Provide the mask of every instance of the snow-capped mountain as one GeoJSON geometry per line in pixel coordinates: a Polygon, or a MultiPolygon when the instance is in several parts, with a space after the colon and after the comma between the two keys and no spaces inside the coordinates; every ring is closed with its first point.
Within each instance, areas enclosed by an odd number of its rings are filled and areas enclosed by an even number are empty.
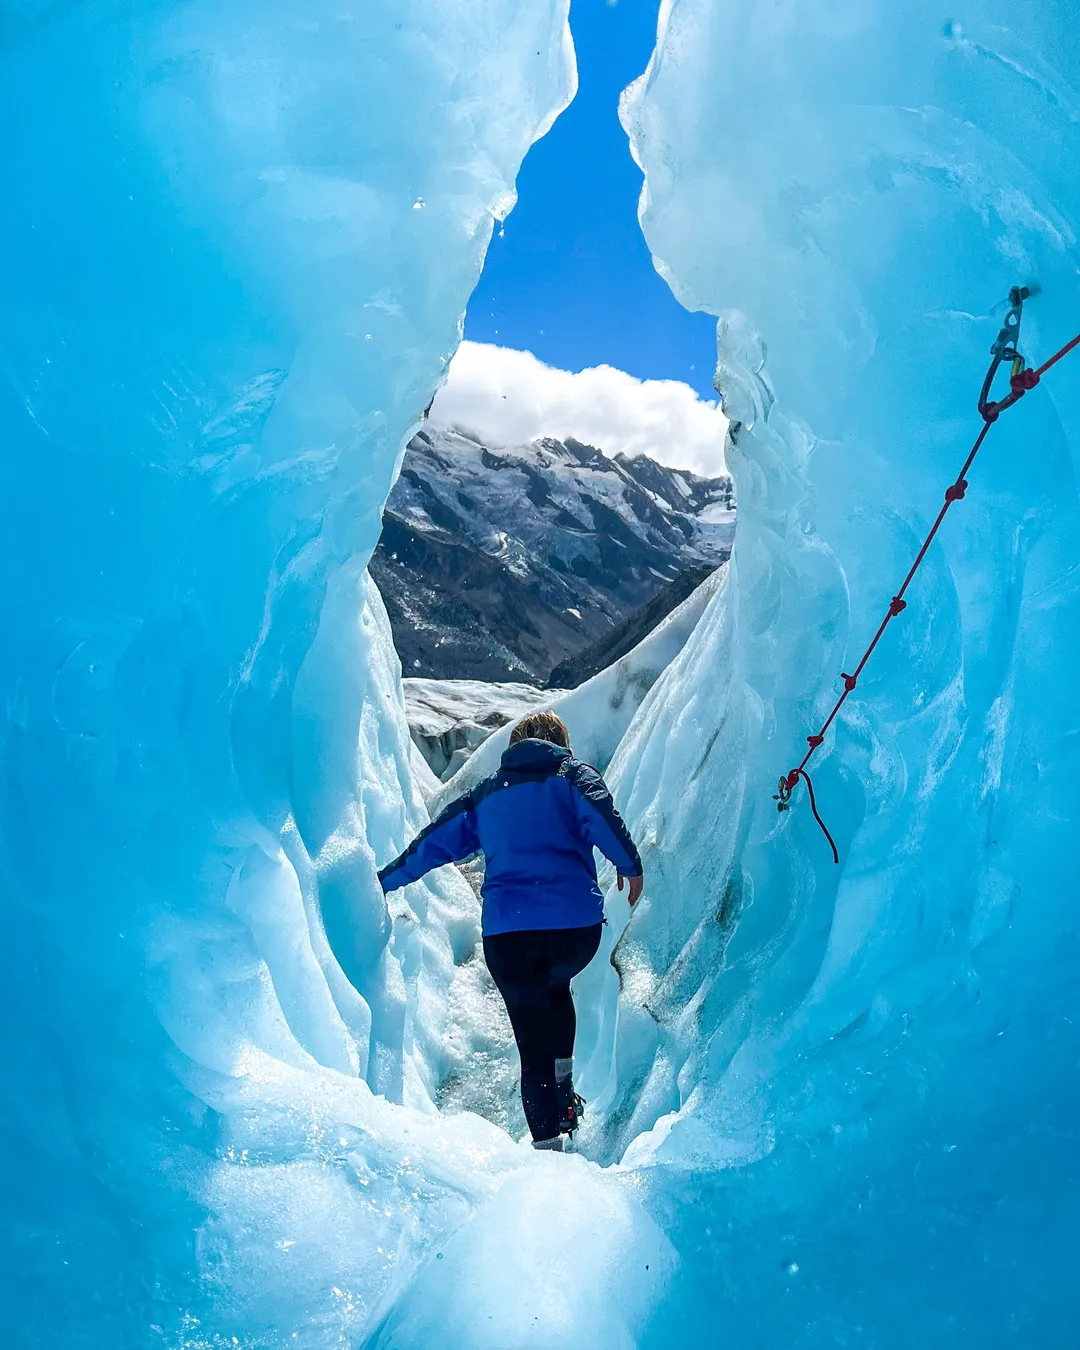
{"type": "Polygon", "coordinates": [[[703,478],[688,471],[665,467],[646,457],[609,456],[574,440],[543,439],[520,447],[490,448],[468,434],[426,427],[412,439],[385,511],[383,533],[370,569],[385,599],[406,675],[543,683],[558,664],[611,636],[650,601],[654,624],[668,611],[659,594],[674,583],[672,605],[686,593],[680,574],[720,564],[729,555],[734,526],[734,504],[730,477],[703,478]]]}

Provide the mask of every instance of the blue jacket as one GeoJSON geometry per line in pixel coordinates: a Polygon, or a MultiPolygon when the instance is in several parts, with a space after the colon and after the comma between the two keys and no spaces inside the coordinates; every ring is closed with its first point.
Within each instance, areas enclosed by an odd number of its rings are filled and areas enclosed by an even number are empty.
{"type": "Polygon", "coordinates": [[[487,869],[482,890],[484,936],[513,931],[582,927],[601,922],[604,904],[598,884],[593,848],[599,848],[624,876],[637,876],[643,872],[639,854],[601,776],[594,768],[573,758],[568,750],[541,739],[524,739],[505,751],[498,772],[447,807],[399,857],[378,873],[384,893],[419,879],[432,869],[482,851],[487,869]]]}

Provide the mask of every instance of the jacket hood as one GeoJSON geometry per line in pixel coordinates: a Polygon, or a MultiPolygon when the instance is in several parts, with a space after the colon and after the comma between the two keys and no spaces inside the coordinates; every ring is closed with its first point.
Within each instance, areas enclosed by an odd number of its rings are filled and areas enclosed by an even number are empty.
{"type": "Polygon", "coordinates": [[[555,766],[572,756],[570,750],[542,739],[529,738],[516,742],[504,752],[501,761],[501,767],[507,769],[534,769],[555,766]]]}

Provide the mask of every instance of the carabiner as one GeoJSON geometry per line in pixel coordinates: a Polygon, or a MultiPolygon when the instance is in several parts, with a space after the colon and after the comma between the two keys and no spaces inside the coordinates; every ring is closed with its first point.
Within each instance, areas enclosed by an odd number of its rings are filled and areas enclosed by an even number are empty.
{"type": "Polygon", "coordinates": [[[993,384],[1001,364],[1006,361],[1012,364],[1011,377],[1014,382],[1026,368],[1026,362],[1018,347],[1024,302],[1033,293],[1029,287],[1014,286],[1009,293],[1010,307],[998,336],[991,348],[992,362],[985,378],[979,397],[978,411],[986,422],[995,421],[998,415],[1016,399],[1015,386],[1010,395],[994,403],[990,397],[993,384]]]}

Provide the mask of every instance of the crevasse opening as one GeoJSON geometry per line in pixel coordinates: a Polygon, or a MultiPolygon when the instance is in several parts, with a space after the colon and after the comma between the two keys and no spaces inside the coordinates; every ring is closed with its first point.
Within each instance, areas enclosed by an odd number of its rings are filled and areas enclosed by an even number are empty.
{"type": "Polygon", "coordinates": [[[1077,21],[1049,0],[1029,7],[1022,34],[980,1],[947,25],[929,4],[743,9],[723,0],[666,4],[653,63],[624,99],[623,120],[646,178],[640,222],[679,300],[714,313],[741,527],[730,571],[650,657],[665,668],[631,718],[608,689],[578,698],[585,756],[602,759],[645,856],[650,895],[618,941],[620,988],[586,1035],[600,1092],[597,1159],[533,1157],[477,1116],[438,1114],[431,1099],[455,1052],[444,1037],[449,995],[476,920],[467,886],[445,873],[386,911],[374,869],[422,820],[386,619],[364,571],[401,446],[457,342],[461,312],[525,151],[574,90],[565,5],[486,3],[468,16],[395,3],[374,13],[245,5],[18,11],[2,36],[9,189],[0,201],[5,595],[2,867],[11,926],[4,950],[6,1267],[19,1275],[7,1322],[13,1345],[527,1347],[571,1335],[599,1346],[754,1345],[1068,1344],[1076,1310],[1069,1237],[1077,1043],[1070,985],[1076,922],[1071,900],[1077,508],[1073,459],[1080,379],[1066,367],[1001,421],[903,616],[836,728],[814,780],[842,853],[837,869],[804,808],[779,816],[771,797],[904,572],[967,443],[978,386],[1010,285],[1038,282],[1023,341],[1040,358],[1077,331],[1077,21]]]}

